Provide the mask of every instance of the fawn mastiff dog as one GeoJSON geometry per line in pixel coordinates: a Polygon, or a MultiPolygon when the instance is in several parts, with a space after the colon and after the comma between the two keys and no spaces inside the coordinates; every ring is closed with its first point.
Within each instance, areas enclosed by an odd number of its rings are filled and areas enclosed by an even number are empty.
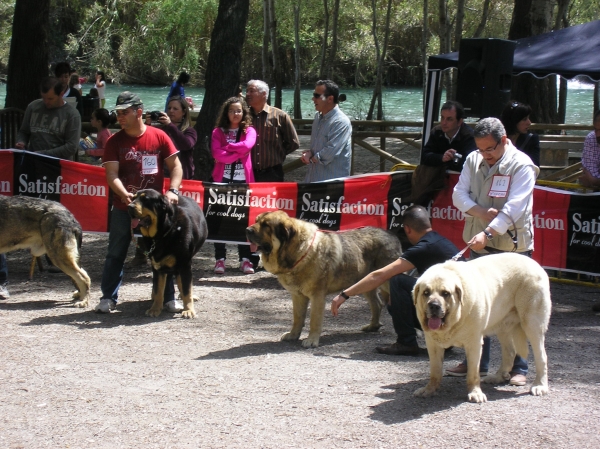
{"type": "MultiPolygon", "coordinates": [[[[291,330],[282,336],[281,340],[298,340],[304,325],[309,303],[311,308],[309,335],[302,343],[303,347],[318,347],[322,328],[326,294],[340,291],[355,283],[369,273],[390,263],[401,255],[401,245],[397,237],[388,231],[373,227],[368,227],[340,232],[321,232],[316,225],[305,221],[290,217],[282,211],[259,214],[255,224],[247,228],[246,233],[249,241],[258,246],[264,268],[271,273],[275,274],[283,287],[291,293],[293,305],[293,322],[291,330]]],[[[371,322],[361,329],[366,332],[374,332],[380,328],[380,316],[383,305],[376,290],[365,293],[371,312],[371,322]]]]}

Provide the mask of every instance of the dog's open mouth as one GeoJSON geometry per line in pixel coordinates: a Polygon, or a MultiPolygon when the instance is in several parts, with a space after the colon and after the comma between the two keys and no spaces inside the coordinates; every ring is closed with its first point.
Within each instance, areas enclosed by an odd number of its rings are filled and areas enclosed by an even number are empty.
{"type": "Polygon", "coordinates": [[[150,216],[145,216],[140,219],[141,218],[132,218],[131,221],[131,227],[135,229],[138,225],[142,227],[148,227],[152,224],[152,220],[150,216]]]}
{"type": "Polygon", "coordinates": [[[429,317],[428,320],[428,327],[432,330],[438,330],[442,325],[445,317],[439,318],[441,317],[429,317]]]}

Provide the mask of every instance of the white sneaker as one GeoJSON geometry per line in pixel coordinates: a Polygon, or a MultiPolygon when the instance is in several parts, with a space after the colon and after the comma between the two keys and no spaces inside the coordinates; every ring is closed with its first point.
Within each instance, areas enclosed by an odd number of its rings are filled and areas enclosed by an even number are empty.
{"type": "Polygon", "coordinates": [[[245,274],[254,274],[254,270],[252,262],[250,262],[247,258],[243,258],[240,265],[240,270],[245,274]]]}
{"type": "Polygon", "coordinates": [[[225,270],[225,259],[218,259],[215,264],[214,271],[215,274],[224,274],[225,270]]]}
{"type": "Polygon", "coordinates": [[[183,305],[182,301],[176,299],[166,302],[164,305],[164,309],[172,313],[178,313],[182,311],[183,311],[183,305]]]}
{"type": "Polygon", "coordinates": [[[114,310],[116,306],[116,302],[114,300],[110,299],[101,299],[99,303],[95,308],[95,312],[102,313],[109,313],[113,310],[114,310]]]}
{"type": "Polygon", "coordinates": [[[10,298],[10,296],[9,292],[7,288],[7,284],[0,284],[0,300],[6,300],[10,298]]]}

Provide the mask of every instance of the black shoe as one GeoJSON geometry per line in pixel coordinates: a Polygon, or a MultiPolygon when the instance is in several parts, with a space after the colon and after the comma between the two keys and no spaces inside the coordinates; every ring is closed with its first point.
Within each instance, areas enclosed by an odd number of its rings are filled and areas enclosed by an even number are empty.
{"type": "Polygon", "coordinates": [[[378,353],[389,355],[400,355],[415,356],[419,355],[420,349],[418,345],[411,346],[407,346],[400,343],[395,343],[389,346],[379,347],[375,348],[378,353]]]}
{"type": "Polygon", "coordinates": [[[600,312],[600,302],[596,303],[592,306],[592,311],[596,312],[600,312]]]}

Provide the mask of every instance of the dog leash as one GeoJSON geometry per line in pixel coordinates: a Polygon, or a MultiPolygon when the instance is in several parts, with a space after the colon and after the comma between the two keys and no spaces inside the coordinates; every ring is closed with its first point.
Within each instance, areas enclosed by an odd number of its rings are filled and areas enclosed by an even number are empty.
{"type": "Polygon", "coordinates": [[[470,247],[472,245],[468,244],[465,248],[460,251],[450,259],[453,261],[458,261],[463,255],[470,247]]]}

